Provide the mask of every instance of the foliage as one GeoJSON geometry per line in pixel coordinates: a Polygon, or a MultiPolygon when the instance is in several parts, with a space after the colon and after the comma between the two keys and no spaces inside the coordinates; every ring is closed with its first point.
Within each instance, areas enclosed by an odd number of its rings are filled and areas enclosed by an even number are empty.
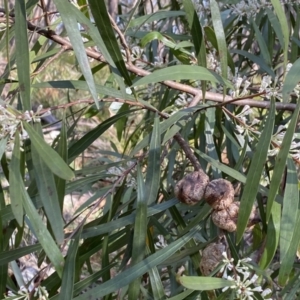
{"type": "Polygon", "coordinates": [[[0,49],[4,64],[1,77],[0,136],[0,152],[2,171],[0,190],[0,252],[0,294],[11,299],[162,299],[293,299],[300,294],[299,271],[299,185],[297,171],[299,164],[299,89],[300,69],[299,50],[300,6],[298,1],[263,0],[257,1],[176,0],[164,1],[119,1],[116,21],[111,17],[103,0],[37,1],[16,1],[14,9],[10,11],[7,4],[0,9],[1,15],[0,49]],[[229,233],[218,228],[211,220],[211,208],[204,200],[191,207],[179,202],[174,195],[174,184],[194,170],[203,170],[211,179],[226,178],[234,185],[236,198],[240,203],[236,232],[229,233]],[[199,268],[203,248],[217,241],[225,247],[216,270],[204,277],[199,268]],[[40,122],[57,109],[61,117],[58,136],[50,143],[40,122]],[[48,108],[38,107],[36,111],[30,111],[36,101],[35,95],[47,95],[48,108]],[[253,204],[257,209],[258,221],[251,229],[247,228],[253,204]],[[84,200],[70,210],[69,199],[73,194],[83,196],[84,200]],[[64,97],[53,104],[49,90],[64,97]],[[28,280],[26,273],[30,268],[35,270],[28,280]]]}

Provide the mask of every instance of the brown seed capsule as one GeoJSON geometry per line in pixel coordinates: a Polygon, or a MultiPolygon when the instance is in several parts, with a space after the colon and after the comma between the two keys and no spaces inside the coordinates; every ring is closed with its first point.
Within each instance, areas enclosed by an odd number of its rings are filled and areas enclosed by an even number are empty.
{"type": "Polygon", "coordinates": [[[234,200],[234,189],[231,183],[228,181],[224,179],[215,179],[210,182],[207,186],[205,191],[204,198],[209,205],[212,206],[213,209],[218,210],[222,210],[229,206],[234,200]]]}
{"type": "MultiPolygon", "coordinates": [[[[220,211],[213,211],[212,215],[212,220],[216,226],[227,231],[232,232],[236,231],[237,225],[237,220],[240,206],[240,202],[237,201],[232,203],[225,209],[220,211]]],[[[249,219],[248,225],[252,225],[254,219],[256,219],[255,208],[254,206],[253,206],[249,219]]]]}
{"type": "Polygon", "coordinates": [[[187,174],[185,177],[176,183],[174,191],[176,196],[181,202],[182,202],[188,205],[194,205],[198,203],[203,197],[205,190],[206,187],[209,181],[209,177],[201,170],[187,174]]]}
{"type": "Polygon", "coordinates": [[[216,268],[221,261],[223,257],[222,258],[222,253],[226,250],[225,245],[221,243],[210,243],[202,252],[202,256],[200,264],[200,269],[203,275],[207,276],[208,275],[216,268]]]}

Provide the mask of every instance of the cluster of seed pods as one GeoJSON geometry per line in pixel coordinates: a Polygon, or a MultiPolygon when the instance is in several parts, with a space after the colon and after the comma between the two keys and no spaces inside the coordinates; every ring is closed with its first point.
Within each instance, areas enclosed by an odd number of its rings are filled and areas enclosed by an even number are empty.
{"type": "MultiPolygon", "coordinates": [[[[202,169],[188,174],[176,184],[174,192],[177,198],[182,202],[188,205],[194,205],[203,199],[214,209],[211,216],[214,224],[220,228],[229,232],[233,232],[236,231],[237,225],[237,220],[240,206],[240,202],[234,200],[234,189],[232,185],[228,180],[222,179],[217,179],[210,181],[208,176],[204,172],[202,169]]],[[[250,226],[255,218],[255,208],[253,205],[248,225],[250,226]]]]}
{"type": "MultiPolygon", "coordinates": [[[[234,189],[232,185],[228,180],[222,179],[217,179],[210,181],[208,176],[201,170],[199,170],[188,174],[176,184],[174,192],[177,198],[182,202],[188,205],[194,205],[203,199],[214,209],[211,216],[214,224],[220,228],[229,232],[233,232],[236,231],[237,225],[237,220],[240,207],[240,202],[234,200],[234,189]]],[[[202,258],[200,264],[200,269],[203,275],[207,276],[216,268],[222,259],[222,253],[227,250],[225,244],[221,242],[209,244],[202,252],[202,258]]],[[[256,219],[255,207],[253,206],[249,219],[248,226],[252,226],[256,219]]],[[[221,276],[221,274],[217,274],[217,276],[221,276]]]]}

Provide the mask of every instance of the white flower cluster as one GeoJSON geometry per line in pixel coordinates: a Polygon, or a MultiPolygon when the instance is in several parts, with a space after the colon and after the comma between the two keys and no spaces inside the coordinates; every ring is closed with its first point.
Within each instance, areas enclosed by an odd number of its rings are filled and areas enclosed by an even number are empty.
{"type": "Polygon", "coordinates": [[[243,97],[249,94],[248,89],[251,83],[252,82],[248,81],[246,76],[242,77],[239,74],[237,68],[235,71],[235,75],[231,80],[234,86],[234,90],[229,92],[232,97],[234,98],[243,97]]]}
{"type": "Polygon", "coordinates": [[[236,118],[239,120],[242,125],[236,125],[236,129],[240,134],[247,135],[250,142],[251,141],[253,140],[253,134],[261,135],[260,134],[260,132],[255,129],[254,125],[258,124],[260,122],[258,119],[254,118],[249,125],[248,122],[247,116],[249,115],[253,115],[253,112],[250,106],[246,105],[245,105],[240,113],[236,115],[236,118]]]}
{"type": "MultiPolygon", "coordinates": [[[[259,93],[264,92],[266,93],[265,96],[268,99],[270,99],[271,97],[280,98],[278,99],[282,98],[281,88],[280,84],[278,85],[274,84],[272,87],[271,85],[273,81],[272,80],[271,76],[268,75],[263,77],[261,82],[261,86],[259,90],[259,93]]],[[[277,82],[277,78],[275,78],[275,84],[277,82]]]]}
{"type": "MultiPolygon", "coordinates": [[[[31,298],[31,294],[30,290],[29,290],[23,286],[21,286],[20,289],[17,294],[15,294],[10,291],[8,292],[8,296],[9,297],[5,296],[5,299],[10,300],[30,300],[31,298]]],[[[34,297],[39,297],[34,299],[43,300],[48,300],[49,295],[45,287],[39,286],[35,289],[34,297]]]]}
{"type": "Polygon", "coordinates": [[[252,300],[256,299],[253,292],[258,292],[263,299],[270,299],[271,290],[267,288],[267,289],[263,290],[261,286],[256,284],[259,276],[255,274],[252,275],[253,272],[249,272],[251,265],[247,263],[250,262],[252,258],[246,258],[239,260],[235,266],[233,263],[233,258],[229,259],[226,252],[223,252],[222,254],[224,258],[223,261],[224,265],[220,271],[223,272],[223,278],[227,279],[234,282],[233,286],[226,287],[222,289],[223,292],[229,289],[233,289],[234,296],[236,299],[245,300],[252,300]],[[228,271],[234,271],[234,276],[228,275],[228,271]]]}
{"type": "MultiPolygon", "coordinates": [[[[282,126],[278,126],[276,133],[272,136],[272,142],[275,147],[272,149],[268,151],[268,155],[271,156],[277,155],[282,145],[283,140],[286,132],[286,129],[288,125],[280,125],[282,126]]],[[[300,146],[299,137],[297,137],[297,134],[294,134],[292,142],[290,147],[289,150],[290,155],[296,160],[299,161],[300,159],[300,150],[299,152],[300,146]],[[295,140],[299,139],[298,140],[298,141],[295,140]]]]}
{"type": "Polygon", "coordinates": [[[42,110],[42,104],[38,107],[36,112],[30,111],[26,111],[23,113],[9,106],[4,105],[4,106],[0,105],[0,140],[4,138],[8,138],[7,149],[10,150],[10,144],[13,140],[16,132],[20,128],[20,136],[21,140],[28,138],[28,134],[24,129],[22,125],[22,121],[31,122],[31,121],[36,122],[40,122],[40,118],[47,115],[51,113],[50,111],[40,115],[40,111],[42,110]]]}
{"type": "Polygon", "coordinates": [[[257,13],[261,7],[265,6],[271,3],[267,3],[269,2],[265,0],[259,0],[261,1],[255,0],[245,0],[247,1],[242,0],[244,1],[239,1],[236,5],[232,5],[233,14],[234,13],[241,17],[245,15],[249,18],[257,13]]]}

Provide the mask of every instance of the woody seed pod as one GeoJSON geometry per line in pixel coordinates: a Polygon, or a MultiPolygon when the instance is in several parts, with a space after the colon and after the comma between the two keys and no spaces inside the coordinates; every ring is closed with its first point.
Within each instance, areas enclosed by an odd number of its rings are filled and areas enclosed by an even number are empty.
{"type": "Polygon", "coordinates": [[[204,197],[206,201],[213,209],[218,210],[222,210],[229,206],[234,200],[234,190],[232,184],[228,181],[224,179],[216,179],[209,182],[209,183],[206,188],[205,192],[204,197]]]}
{"type": "Polygon", "coordinates": [[[205,190],[206,187],[209,181],[209,177],[201,170],[187,174],[185,177],[176,183],[174,191],[176,196],[181,202],[182,202],[188,205],[194,205],[198,203],[203,197],[205,190]]]}
{"type": "Polygon", "coordinates": [[[200,269],[203,275],[207,276],[208,275],[216,268],[221,261],[222,259],[222,253],[226,250],[225,245],[219,242],[220,243],[212,243],[207,246],[202,252],[202,256],[200,264],[200,269]]]}
{"type": "MultiPolygon", "coordinates": [[[[212,216],[212,220],[216,226],[227,231],[232,232],[236,231],[237,225],[237,220],[240,206],[240,202],[236,201],[236,202],[231,203],[226,209],[218,211],[214,210],[211,216],[212,216]]],[[[253,224],[253,220],[254,221],[256,217],[255,212],[255,207],[253,206],[249,219],[248,226],[253,224]]]]}

